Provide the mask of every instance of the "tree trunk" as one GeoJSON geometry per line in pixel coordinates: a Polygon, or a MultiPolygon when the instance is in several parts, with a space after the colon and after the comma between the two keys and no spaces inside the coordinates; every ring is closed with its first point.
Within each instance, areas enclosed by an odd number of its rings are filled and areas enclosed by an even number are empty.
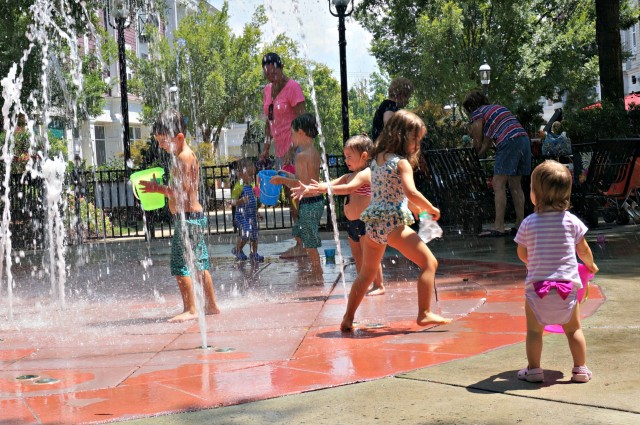
{"type": "Polygon", "coordinates": [[[624,91],[622,67],[622,52],[619,21],[620,15],[620,0],[596,0],[596,38],[598,46],[600,79],[602,99],[611,102],[617,106],[624,107],[624,91]]]}

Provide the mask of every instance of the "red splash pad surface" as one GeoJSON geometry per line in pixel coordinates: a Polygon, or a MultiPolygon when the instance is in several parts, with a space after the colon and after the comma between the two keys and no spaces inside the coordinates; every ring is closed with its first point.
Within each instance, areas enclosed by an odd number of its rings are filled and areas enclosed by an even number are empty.
{"type": "MultiPolygon", "coordinates": [[[[16,326],[3,327],[0,344],[0,422],[4,424],[47,423],[87,423],[121,420],[163,413],[188,411],[234,404],[379,378],[478,354],[525,340],[523,266],[497,263],[441,260],[437,280],[440,313],[455,320],[447,326],[420,328],[415,323],[417,308],[415,281],[417,270],[403,260],[386,258],[384,272],[387,292],[384,296],[366,297],[357,313],[357,331],[345,335],[337,330],[346,305],[345,293],[353,279],[353,266],[346,269],[347,289],[337,279],[338,266],[325,265],[324,276],[313,280],[304,271],[304,261],[266,263],[256,268],[219,263],[213,273],[223,314],[207,317],[207,349],[202,349],[202,336],[196,323],[169,324],[165,320],[181,310],[175,283],[167,277],[166,287],[154,287],[155,298],[147,292],[100,298],[99,302],[69,301],[63,311],[41,299],[16,299],[16,326]],[[36,379],[19,381],[15,378],[29,374],[60,380],[56,383],[38,384],[36,379]]],[[[605,300],[598,287],[593,285],[581,314],[590,316],[605,300]]]]}

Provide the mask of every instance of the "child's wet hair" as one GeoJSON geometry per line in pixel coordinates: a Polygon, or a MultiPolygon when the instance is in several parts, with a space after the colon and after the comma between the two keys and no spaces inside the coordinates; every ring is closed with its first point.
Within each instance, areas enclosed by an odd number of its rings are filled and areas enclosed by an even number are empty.
{"type": "Polygon", "coordinates": [[[294,131],[302,130],[308,137],[315,138],[319,134],[316,121],[315,116],[310,113],[303,113],[297,117],[292,121],[291,126],[294,131]]]}
{"type": "Polygon", "coordinates": [[[359,154],[361,154],[365,152],[370,153],[373,147],[373,142],[369,136],[365,132],[351,137],[347,140],[344,146],[344,150],[348,148],[353,150],[359,154]]]}
{"type": "Polygon", "coordinates": [[[179,133],[186,134],[186,124],[184,119],[180,112],[174,109],[168,109],[161,113],[156,119],[153,125],[152,134],[164,135],[168,135],[175,138],[179,133]]]}
{"type": "Polygon", "coordinates": [[[426,131],[426,126],[420,117],[409,111],[401,109],[394,113],[384,127],[382,132],[378,137],[370,157],[375,158],[379,153],[384,152],[392,153],[403,156],[409,161],[412,167],[417,167],[420,150],[420,144],[417,150],[412,154],[406,153],[406,147],[407,141],[412,137],[416,137],[422,130],[426,131]]]}
{"type": "Polygon", "coordinates": [[[557,211],[564,211],[569,209],[572,184],[572,177],[570,172],[566,166],[554,160],[546,160],[535,168],[531,175],[531,189],[536,199],[535,212],[542,212],[550,210],[557,211]]]}

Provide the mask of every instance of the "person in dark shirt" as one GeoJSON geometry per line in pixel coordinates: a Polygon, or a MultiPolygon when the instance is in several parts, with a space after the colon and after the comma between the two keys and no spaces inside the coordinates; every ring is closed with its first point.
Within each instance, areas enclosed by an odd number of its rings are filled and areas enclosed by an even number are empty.
{"type": "Polygon", "coordinates": [[[389,120],[393,113],[406,106],[414,90],[413,83],[408,79],[403,77],[399,77],[391,81],[388,91],[388,98],[383,101],[379,106],[374,115],[370,136],[374,143],[384,127],[385,123],[389,120]]]}

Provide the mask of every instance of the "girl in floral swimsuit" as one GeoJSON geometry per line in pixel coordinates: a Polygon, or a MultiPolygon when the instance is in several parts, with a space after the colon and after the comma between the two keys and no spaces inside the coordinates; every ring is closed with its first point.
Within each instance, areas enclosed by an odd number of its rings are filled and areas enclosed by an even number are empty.
{"type": "Polygon", "coordinates": [[[417,165],[417,161],[420,150],[420,143],[426,132],[426,126],[418,116],[405,110],[400,110],[395,113],[386,124],[372,151],[371,180],[372,199],[360,218],[365,222],[366,233],[363,237],[363,263],[350,291],[347,308],[341,324],[341,330],[347,332],[353,330],[353,323],[356,311],[376,273],[377,267],[381,263],[387,243],[421,268],[417,282],[418,296],[418,307],[417,324],[421,326],[446,324],[451,321],[431,312],[431,303],[437,265],[437,260],[413,229],[409,227],[414,221],[411,212],[418,213],[425,210],[437,220],[440,216],[440,211],[435,207],[416,189],[413,177],[413,166],[417,165]]]}

